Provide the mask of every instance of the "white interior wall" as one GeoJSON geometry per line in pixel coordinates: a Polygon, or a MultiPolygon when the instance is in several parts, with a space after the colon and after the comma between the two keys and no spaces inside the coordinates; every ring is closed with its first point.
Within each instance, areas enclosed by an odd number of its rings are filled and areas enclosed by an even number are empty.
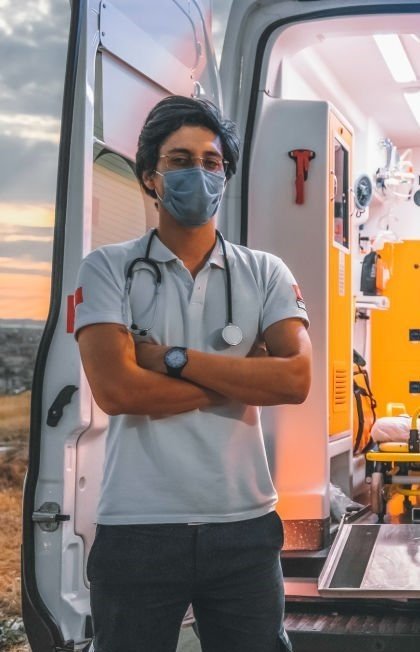
{"type": "Polygon", "coordinates": [[[322,100],[331,102],[349,123],[354,131],[353,172],[354,178],[364,171],[371,174],[383,163],[383,155],[378,146],[379,140],[385,136],[372,116],[363,115],[351,99],[345,88],[328,70],[323,62],[314,60],[308,47],[303,54],[296,55],[292,60],[285,56],[281,68],[281,97],[285,99],[322,100]],[[307,75],[302,75],[302,69],[307,70],[307,75]]]}
{"type": "MultiPolygon", "coordinates": [[[[378,168],[385,163],[385,153],[378,144],[385,135],[373,117],[363,115],[354,104],[345,89],[337,79],[332,76],[323,62],[315,60],[311,57],[311,48],[307,48],[300,53],[295,54],[292,62],[291,57],[283,57],[278,83],[278,87],[281,97],[288,99],[317,100],[327,100],[333,104],[350,124],[354,131],[353,168],[353,180],[362,173],[366,173],[372,176],[378,168]]],[[[369,320],[356,320],[354,334],[354,347],[367,358],[368,368],[370,367],[369,320]]],[[[358,243],[359,225],[354,223],[352,234],[353,268],[353,293],[357,296],[360,286],[360,278],[363,256],[360,252],[358,243]]],[[[369,216],[369,221],[363,229],[363,235],[369,235],[368,224],[374,224],[373,217],[380,216],[383,207],[377,200],[367,211],[364,217],[369,216]]]]}
{"type": "MultiPolygon", "coordinates": [[[[351,99],[341,81],[332,76],[323,62],[312,56],[310,47],[292,57],[285,57],[282,61],[279,83],[280,95],[283,99],[326,100],[331,102],[351,125],[354,131],[353,179],[363,172],[373,176],[377,169],[385,163],[385,150],[379,146],[380,140],[387,136],[381,129],[373,116],[363,115],[351,99]],[[301,74],[303,69],[307,74],[301,74]]],[[[369,218],[364,227],[364,234],[374,236],[386,221],[386,214],[390,213],[390,226],[401,239],[420,239],[420,208],[411,201],[398,200],[382,203],[379,197],[374,200],[369,210],[369,218]]],[[[415,189],[418,189],[418,176],[420,172],[420,148],[412,148],[410,157],[417,175],[415,189]]],[[[358,226],[356,224],[354,245],[357,245],[358,226]]],[[[354,254],[358,254],[358,246],[354,247],[354,254]]],[[[400,149],[400,155],[405,150],[400,149]]]]}
{"type": "MultiPolygon", "coordinates": [[[[362,173],[368,173],[372,178],[378,168],[385,164],[386,153],[379,143],[386,136],[383,132],[373,116],[363,115],[351,99],[341,81],[334,78],[323,62],[312,56],[311,48],[306,48],[292,57],[283,57],[278,82],[278,89],[281,97],[285,99],[326,100],[330,102],[339,110],[354,129],[353,180],[362,173]]],[[[420,208],[411,201],[398,200],[382,202],[378,193],[363,218],[369,217],[363,227],[363,236],[374,238],[378,231],[388,225],[401,239],[420,239],[420,208]]],[[[364,254],[360,253],[358,244],[359,224],[354,219],[353,237],[352,241],[354,257],[353,274],[354,295],[359,293],[361,266],[364,254]]],[[[416,172],[420,174],[420,148],[413,148],[410,156],[416,172]]]]}
{"type": "MultiPolygon", "coordinates": [[[[364,116],[352,102],[342,85],[332,76],[323,63],[315,66],[310,54],[310,48],[306,48],[303,52],[294,56],[292,61],[287,56],[283,59],[281,67],[280,92],[283,99],[320,100],[327,100],[333,104],[350,124],[354,131],[353,168],[353,180],[363,172],[372,175],[384,161],[383,153],[377,144],[384,135],[372,116],[364,116]],[[307,72],[304,76],[303,71],[307,72]]],[[[358,244],[358,226],[354,227],[352,235],[352,248],[356,258],[353,268],[353,282],[354,292],[357,293],[360,281],[360,268],[358,244]]]]}

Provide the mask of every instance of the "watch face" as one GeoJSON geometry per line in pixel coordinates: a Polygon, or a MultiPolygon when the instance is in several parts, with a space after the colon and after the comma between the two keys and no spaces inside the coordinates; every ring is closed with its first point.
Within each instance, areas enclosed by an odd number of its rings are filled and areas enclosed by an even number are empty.
{"type": "Polygon", "coordinates": [[[185,364],[186,360],[186,355],[184,350],[180,349],[173,349],[167,353],[166,360],[167,364],[173,368],[177,368],[181,367],[185,364]]]}

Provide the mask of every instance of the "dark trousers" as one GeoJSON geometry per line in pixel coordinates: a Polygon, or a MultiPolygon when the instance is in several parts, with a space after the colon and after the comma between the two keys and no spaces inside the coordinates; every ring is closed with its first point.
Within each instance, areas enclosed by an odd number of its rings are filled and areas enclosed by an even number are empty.
{"type": "Polygon", "coordinates": [[[175,652],[181,624],[188,606],[192,604],[198,627],[203,652],[288,652],[292,648],[283,627],[284,601],[283,580],[278,553],[283,543],[283,530],[280,518],[274,511],[264,516],[239,522],[196,525],[179,524],[98,526],[95,540],[88,559],[87,573],[90,583],[95,652],[175,652]]]}

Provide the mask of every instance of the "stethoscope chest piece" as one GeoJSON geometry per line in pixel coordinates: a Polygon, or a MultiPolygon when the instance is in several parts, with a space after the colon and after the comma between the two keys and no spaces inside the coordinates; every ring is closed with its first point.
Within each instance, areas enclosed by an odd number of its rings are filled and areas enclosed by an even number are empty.
{"type": "Polygon", "coordinates": [[[231,346],[235,346],[241,343],[243,339],[243,335],[241,329],[237,326],[231,323],[229,323],[223,328],[222,333],[222,337],[225,343],[231,346]]]}

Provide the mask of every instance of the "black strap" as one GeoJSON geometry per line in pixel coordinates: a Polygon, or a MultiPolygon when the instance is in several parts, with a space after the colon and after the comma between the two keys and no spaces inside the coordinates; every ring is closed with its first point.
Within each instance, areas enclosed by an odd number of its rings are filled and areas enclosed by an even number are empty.
{"type": "Polygon", "coordinates": [[[361,395],[366,395],[366,391],[360,387],[354,382],[354,387],[353,389],[356,402],[357,413],[358,417],[358,429],[356,437],[353,448],[353,453],[357,453],[363,433],[364,429],[364,416],[361,395]]]}

